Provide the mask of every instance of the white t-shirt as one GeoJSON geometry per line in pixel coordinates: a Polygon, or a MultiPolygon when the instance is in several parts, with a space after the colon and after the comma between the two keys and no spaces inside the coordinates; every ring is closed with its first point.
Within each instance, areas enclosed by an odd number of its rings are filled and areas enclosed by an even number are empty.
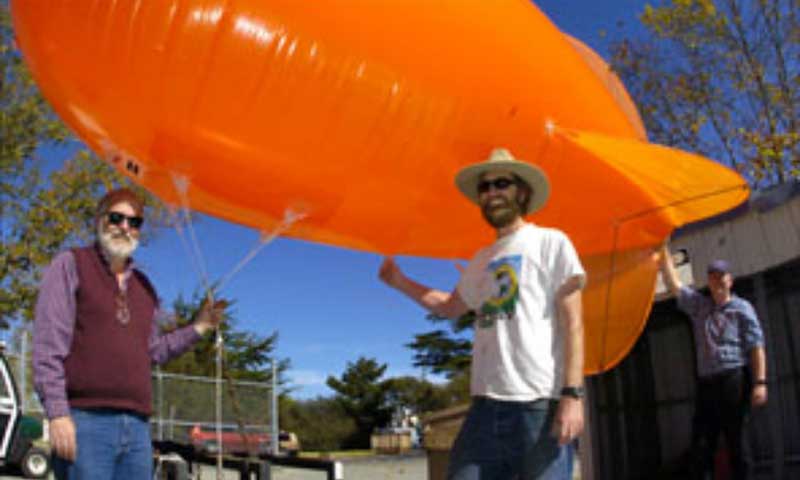
{"type": "Polygon", "coordinates": [[[566,235],[559,230],[527,224],[515,232],[499,239],[493,244],[480,250],[466,268],[457,286],[457,291],[468,307],[476,312],[472,362],[471,393],[508,401],[530,401],[542,398],[558,398],[563,381],[563,332],[556,316],[555,296],[559,288],[572,277],[579,276],[585,284],[585,273],[574,247],[566,235]]]}

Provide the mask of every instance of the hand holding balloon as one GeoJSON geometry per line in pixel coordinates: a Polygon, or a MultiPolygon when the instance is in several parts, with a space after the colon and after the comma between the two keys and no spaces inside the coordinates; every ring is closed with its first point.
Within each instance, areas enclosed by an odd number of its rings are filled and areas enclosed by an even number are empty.
{"type": "Polygon", "coordinates": [[[223,319],[225,310],[229,304],[226,300],[207,300],[203,304],[194,323],[194,327],[198,334],[203,335],[208,331],[218,327],[223,319]]]}
{"type": "Polygon", "coordinates": [[[385,258],[379,270],[379,278],[388,285],[399,290],[401,284],[406,278],[405,276],[396,263],[393,257],[385,257],[385,258]]]}

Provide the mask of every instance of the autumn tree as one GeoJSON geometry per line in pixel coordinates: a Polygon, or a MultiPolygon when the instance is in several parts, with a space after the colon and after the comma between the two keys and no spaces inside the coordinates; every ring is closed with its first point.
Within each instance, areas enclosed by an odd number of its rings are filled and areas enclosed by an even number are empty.
{"type": "Polygon", "coordinates": [[[704,154],[738,170],[757,188],[785,182],[800,175],[800,76],[800,3],[795,0],[670,0],[647,6],[640,18],[647,34],[616,42],[612,48],[612,63],[637,102],[652,140],[704,154]]]}
{"type": "MultiPolygon", "coordinates": [[[[7,3],[0,2],[0,113],[0,322],[6,329],[13,320],[28,320],[32,318],[36,292],[42,269],[60,249],[88,241],[93,235],[93,217],[97,201],[103,193],[114,186],[128,183],[125,179],[78,145],[41,96],[15,45],[7,3]],[[62,166],[47,163],[56,154],[70,157],[62,166]]],[[[156,201],[140,190],[148,205],[157,205],[156,201]]]]}

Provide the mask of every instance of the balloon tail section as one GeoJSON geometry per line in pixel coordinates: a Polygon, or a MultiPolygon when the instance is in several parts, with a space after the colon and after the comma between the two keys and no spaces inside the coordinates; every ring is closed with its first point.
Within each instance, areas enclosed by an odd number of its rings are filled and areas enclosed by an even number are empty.
{"type": "MultiPolygon", "coordinates": [[[[587,375],[601,373],[617,365],[629,352],[644,328],[651,308],[658,265],[652,254],[658,241],[651,246],[631,247],[581,257],[587,273],[588,282],[584,290],[585,365],[583,370],[587,375]]],[[[612,233],[614,237],[611,241],[619,244],[632,228],[640,228],[636,219],[616,224],[612,233]]]]}
{"type": "Polygon", "coordinates": [[[691,196],[675,199],[666,204],[630,214],[614,223],[608,234],[611,238],[605,240],[614,247],[610,251],[581,256],[588,275],[588,283],[584,291],[584,322],[586,347],[585,370],[586,375],[601,373],[615,367],[631,350],[644,329],[652,307],[659,266],[659,257],[657,250],[665,238],[660,236],[658,231],[650,231],[648,244],[637,244],[629,240],[632,235],[638,236],[647,231],[651,216],[666,214],[674,218],[695,220],[694,213],[699,207],[717,202],[722,198],[741,195],[743,188],[740,184],[707,191],[691,190],[691,196]]]}

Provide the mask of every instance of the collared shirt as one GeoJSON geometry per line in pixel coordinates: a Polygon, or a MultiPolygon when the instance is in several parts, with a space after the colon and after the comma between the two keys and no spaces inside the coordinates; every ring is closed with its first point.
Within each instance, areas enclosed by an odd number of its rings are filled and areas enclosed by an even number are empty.
{"type": "MultiPolygon", "coordinates": [[[[79,280],[75,256],[70,250],[58,254],[43,275],[35,315],[32,360],[35,388],[44,406],[48,419],[69,415],[69,405],[66,392],[66,380],[64,362],[70,351],[76,317],[76,293],[79,287],[79,280]]],[[[191,325],[165,334],[160,333],[160,325],[174,324],[174,318],[159,308],[154,312],[149,343],[149,354],[153,363],[160,364],[183,352],[199,339],[199,335],[191,325]]],[[[127,282],[133,272],[134,264],[129,262],[124,273],[123,289],[127,287],[127,282]]]]}
{"type": "Polygon", "coordinates": [[[696,350],[698,375],[702,378],[724,371],[745,366],[748,362],[748,355],[752,349],[764,345],[763,333],[754,309],[749,302],[735,295],[725,304],[717,305],[713,299],[687,287],[682,287],[678,299],[678,307],[689,315],[692,321],[696,350]]]}

